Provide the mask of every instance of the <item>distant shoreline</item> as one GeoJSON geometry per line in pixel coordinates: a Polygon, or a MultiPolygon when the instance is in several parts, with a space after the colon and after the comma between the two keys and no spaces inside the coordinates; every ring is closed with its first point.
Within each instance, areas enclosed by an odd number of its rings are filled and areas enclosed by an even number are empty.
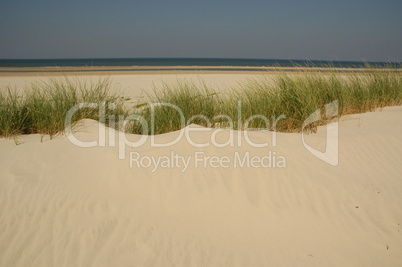
{"type": "Polygon", "coordinates": [[[0,76],[39,75],[78,75],[83,74],[88,75],[119,75],[142,74],[235,74],[261,74],[277,72],[298,72],[303,71],[326,72],[355,73],[364,72],[370,67],[384,69],[388,68],[397,71],[402,70],[400,63],[349,61],[308,60],[274,59],[247,59],[225,58],[81,58],[77,59],[0,59],[0,76]]]}
{"type": "MultiPolygon", "coordinates": [[[[71,66],[67,67],[0,67],[0,76],[9,76],[44,75],[48,76],[63,75],[112,75],[160,74],[189,74],[193,73],[198,74],[239,74],[243,73],[250,74],[261,74],[279,72],[323,72],[328,73],[332,72],[341,73],[361,73],[369,71],[369,68],[324,67],[271,67],[243,66],[71,66]]],[[[396,71],[402,73],[402,69],[380,68],[385,71],[396,71]]]]}
{"type": "Polygon", "coordinates": [[[64,59],[60,58],[58,59],[0,59],[0,67],[88,67],[124,67],[154,67],[160,66],[171,67],[178,66],[219,67],[223,66],[230,67],[234,66],[243,67],[316,67],[363,68],[368,65],[375,66],[386,67],[390,65],[400,66],[402,62],[350,61],[312,60],[288,59],[272,59],[242,58],[75,58],[64,59]]]}

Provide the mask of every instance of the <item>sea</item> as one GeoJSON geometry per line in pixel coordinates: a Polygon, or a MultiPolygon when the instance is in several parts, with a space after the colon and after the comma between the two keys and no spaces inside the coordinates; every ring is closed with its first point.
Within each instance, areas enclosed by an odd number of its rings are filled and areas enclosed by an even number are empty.
{"type": "MultiPolygon", "coordinates": [[[[78,59],[0,59],[0,67],[77,67],[94,66],[127,67],[136,66],[140,67],[161,66],[177,67],[178,70],[182,66],[188,68],[190,66],[196,67],[195,70],[204,70],[213,69],[213,67],[293,67],[297,66],[302,67],[329,67],[360,68],[366,67],[367,65],[383,67],[392,65],[394,67],[401,68],[401,63],[374,62],[352,61],[329,61],[307,60],[264,59],[247,59],[225,58],[80,58],[78,59]]],[[[242,70],[238,68],[234,70],[242,70]]],[[[226,70],[232,70],[230,68],[226,70]]]]}

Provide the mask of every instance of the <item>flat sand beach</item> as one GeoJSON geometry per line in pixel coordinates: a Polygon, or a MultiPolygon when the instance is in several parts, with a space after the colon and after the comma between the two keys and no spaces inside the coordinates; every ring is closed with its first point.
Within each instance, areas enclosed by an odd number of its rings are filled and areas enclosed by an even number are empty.
{"type": "MultiPolygon", "coordinates": [[[[348,73],[362,73],[367,72],[368,68],[332,67],[318,67],[296,66],[289,67],[277,66],[278,67],[266,66],[61,66],[59,67],[0,67],[0,77],[31,76],[46,76],[75,75],[130,75],[153,74],[211,74],[252,74],[256,75],[288,72],[292,73],[297,72],[315,72],[332,73],[334,72],[347,74],[348,73]]],[[[401,72],[401,69],[391,68],[393,69],[383,67],[382,70],[387,71],[391,70],[401,72]]]]}
{"type": "MultiPolygon", "coordinates": [[[[102,127],[94,120],[81,120],[76,132],[59,134],[51,138],[38,134],[22,135],[15,138],[0,138],[0,266],[402,266],[402,106],[392,106],[365,113],[342,116],[339,121],[318,127],[317,133],[309,134],[262,131],[241,131],[206,128],[193,124],[180,130],[151,137],[132,134],[122,134],[116,130],[102,127]],[[332,165],[313,154],[308,147],[323,153],[336,126],[338,135],[338,162],[332,165]],[[91,147],[79,146],[71,140],[77,140],[91,147]],[[141,142],[137,147],[127,146],[131,142],[141,142]]],[[[165,70],[148,72],[111,72],[77,75],[81,79],[109,78],[113,88],[134,99],[141,97],[164,83],[173,84],[180,80],[202,81],[219,90],[227,90],[238,84],[257,77],[261,72],[211,72],[183,71],[170,72],[165,70]]],[[[49,79],[41,72],[24,73],[0,73],[0,91],[8,87],[20,90],[34,82],[49,79]]]]}

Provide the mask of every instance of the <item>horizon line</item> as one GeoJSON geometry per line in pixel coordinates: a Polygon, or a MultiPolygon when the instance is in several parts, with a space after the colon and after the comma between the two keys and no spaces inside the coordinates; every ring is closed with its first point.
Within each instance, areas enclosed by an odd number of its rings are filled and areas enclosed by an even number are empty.
{"type": "Polygon", "coordinates": [[[380,61],[372,60],[374,61],[360,60],[339,60],[317,59],[291,59],[269,58],[243,58],[221,57],[75,57],[69,58],[0,58],[0,61],[27,61],[40,60],[45,61],[76,60],[155,60],[165,60],[172,60],[179,59],[183,60],[187,59],[192,60],[261,60],[282,61],[293,62],[291,61],[300,62],[323,62],[330,63],[334,62],[357,63],[394,63],[401,64],[401,61],[380,61]]]}

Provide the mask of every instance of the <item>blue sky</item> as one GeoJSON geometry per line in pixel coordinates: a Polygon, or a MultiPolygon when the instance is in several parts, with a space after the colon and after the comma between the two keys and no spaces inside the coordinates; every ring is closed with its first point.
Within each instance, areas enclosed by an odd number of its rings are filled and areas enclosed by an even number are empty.
{"type": "Polygon", "coordinates": [[[329,60],[398,61],[402,60],[402,0],[365,1],[344,0],[334,1],[319,0],[293,1],[233,0],[212,1],[174,0],[117,0],[79,1],[35,0],[0,0],[0,58],[98,58],[121,57],[175,57],[254,58],[329,60]]]}

